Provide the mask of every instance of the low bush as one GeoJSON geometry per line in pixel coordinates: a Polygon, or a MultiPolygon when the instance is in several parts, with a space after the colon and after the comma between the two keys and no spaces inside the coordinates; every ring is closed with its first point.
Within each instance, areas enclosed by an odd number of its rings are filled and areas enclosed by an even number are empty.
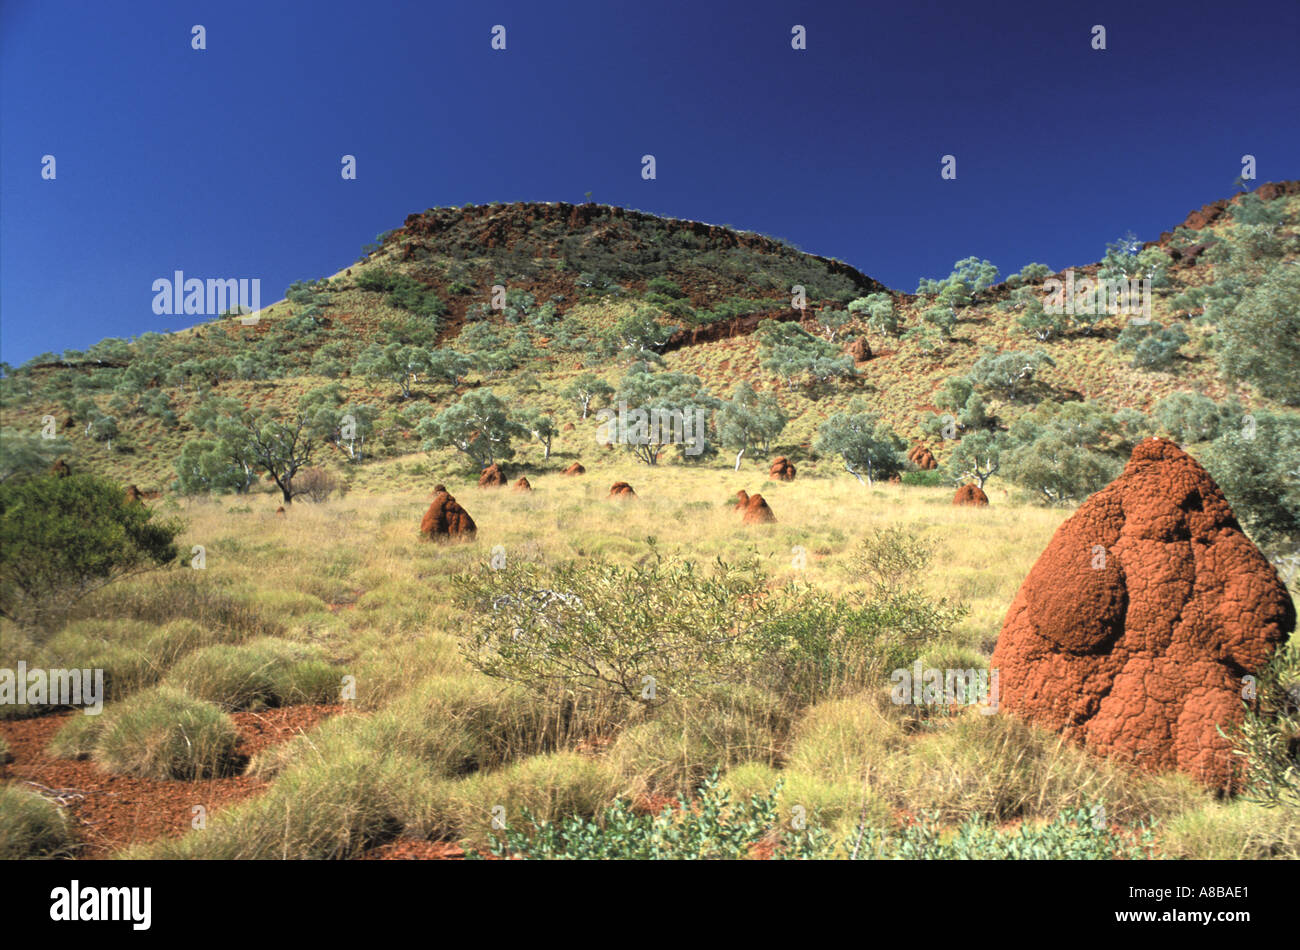
{"type": "Polygon", "coordinates": [[[958,827],[952,835],[943,835],[934,815],[899,830],[864,829],[851,843],[849,854],[859,860],[884,859],[919,860],[1076,860],[1147,859],[1155,856],[1152,830],[1141,824],[1128,834],[1118,833],[1105,823],[1101,809],[1075,809],[1041,825],[1022,824],[1014,832],[1002,831],[979,816],[971,818],[958,827]]]}
{"type": "Polygon", "coordinates": [[[669,806],[657,814],[639,814],[622,798],[603,811],[595,821],[577,815],[556,821],[542,818],[525,811],[521,825],[493,838],[489,851],[499,857],[578,860],[601,859],[741,859],[753,856],[761,844],[771,848],[776,857],[791,858],[823,856],[830,843],[824,832],[794,831],[781,825],[777,800],[779,788],[735,804],[715,774],[702,783],[694,800],[679,795],[677,808],[669,806]]]}
{"type": "Polygon", "coordinates": [[[183,527],[178,521],[155,520],[153,510],[140,503],[129,501],[122,486],[98,476],[82,474],[63,477],[50,475],[0,482],[0,615],[25,626],[47,628],[70,611],[77,602],[88,593],[131,574],[158,568],[179,558],[175,539],[183,527]]]}

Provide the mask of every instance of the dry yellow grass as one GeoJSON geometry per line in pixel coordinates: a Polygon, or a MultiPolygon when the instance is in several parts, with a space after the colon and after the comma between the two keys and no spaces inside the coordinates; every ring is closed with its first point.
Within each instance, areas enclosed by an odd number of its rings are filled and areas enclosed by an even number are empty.
{"type": "Polygon", "coordinates": [[[679,466],[644,467],[611,453],[581,477],[532,474],[533,493],[480,489],[466,477],[427,478],[429,490],[350,495],[319,505],[298,503],[282,518],[271,495],[180,502],[188,526],[182,543],[205,547],[205,570],[118,585],[96,607],[105,624],[165,623],[208,588],[253,605],[259,615],[240,622],[287,639],[314,644],[357,681],[357,713],[258,763],[275,780],[264,801],[236,809],[211,848],[198,839],[167,847],[194,856],[338,853],[310,828],[285,824],[277,808],[289,793],[324,800],[341,788],[365,799],[375,827],[484,840],[483,794],[552,811],[548,789],[567,789],[553,807],[597,810],[615,794],[672,794],[719,767],[733,788],[748,794],[782,781],[781,808],[799,806],[841,835],[862,818],[877,824],[932,810],[950,824],[975,813],[997,821],[1044,818],[1090,803],[1104,803],[1115,819],[1172,821],[1179,854],[1289,852],[1289,840],[1242,810],[1238,824],[1213,837],[1197,830],[1209,797],[1184,779],[1136,775],[1001,716],[961,715],[926,719],[883,698],[885,689],[773,713],[770,694],[732,690],[646,718],[635,715],[610,742],[592,742],[591,720],[560,726],[552,711],[506,716],[499,710],[532,708],[533,700],[471,668],[460,652],[459,615],[447,579],[499,555],[546,562],[603,557],[627,562],[658,553],[704,560],[757,557],[774,583],[796,580],[838,594],[864,587],[853,560],[863,538],[877,529],[898,526],[934,544],[934,558],[922,581],[928,594],[967,604],[971,610],[951,638],[926,644],[922,656],[976,665],[989,653],[1014,592],[1067,511],[1017,506],[994,487],[988,509],[955,508],[949,490],[886,484],[866,487],[847,476],[801,476],[792,483],[768,482],[765,467],[750,462],[740,472],[679,466]],[[480,530],[472,542],[429,543],[417,534],[433,482],[442,480],[474,517],[480,530]],[[730,502],[739,488],[765,495],[779,519],[775,525],[745,527],[730,502]],[[398,799],[337,778],[344,767],[405,775],[398,799]],[[624,502],[605,497],[618,479],[633,484],[639,498],[624,502]]]}

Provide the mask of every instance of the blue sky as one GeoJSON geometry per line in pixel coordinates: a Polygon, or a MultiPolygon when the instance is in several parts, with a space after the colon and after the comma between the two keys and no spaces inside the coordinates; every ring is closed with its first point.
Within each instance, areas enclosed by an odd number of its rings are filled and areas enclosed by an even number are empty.
{"type": "Polygon", "coordinates": [[[1010,273],[1032,259],[1060,267],[1094,260],[1126,229],[1150,240],[1205,202],[1230,194],[1244,154],[1257,156],[1259,182],[1300,177],[1300,129],[1296,121],[1300,4],[1293,2],[906,2],[900,3],[656,2],[244,2],[3,0],[0,23],[0,358],[15,365],[42,351],[84,347],[105,337],[178,329],[197,319],[153,314],[151,282],[181,268],[188,276],[261,278],[266,304],[294,280],[327,275],[357,259],[361,245],[425,207],[514,200],[595,201],[759,231],[844,260],[895,288],[912,291],[921,276],[945,276],[955,259],[978,254],[1010,273]],[[790,49],[794,24],[807,27],[807,51],[790,49]],[[642,180],[640,158],[656,155],[657,180],[642,180]],[[355,182],[339,175],[345,153],[358,159],[355,182]],[[957,179],[939,176],[944,154],[957,156],[957,179]],[[205,26],[207,50],[190,49],[193,25],[205,26]],[[1106,26],[1107,50],[1091,49],[1093,25],[1106,26]],[[57,179],[41,179],[42,155],[55,156],[57,179]],[[491,49],[491,29],[506,26],[506,50],[491,49]]]}

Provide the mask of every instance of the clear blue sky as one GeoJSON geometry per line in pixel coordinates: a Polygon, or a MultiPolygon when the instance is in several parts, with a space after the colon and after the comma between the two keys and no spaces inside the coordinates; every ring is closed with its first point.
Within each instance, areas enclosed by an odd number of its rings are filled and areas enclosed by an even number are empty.
{"type": "Polygon", "coordinates": [[[391,2],[2,0],[0,24],[0,358],[16,365],[42,351],[84,347],[102,338],[181,328],[187,319],[153,314],[151,283],[181,268],[189,277],[261,277],[265,304],[295,280],[326,275],[356,259],[361,245],[425,207],[514,200],[595,201],[771,233],[812,252],[841,258],[892,287],[912,291],[921,276],[943,276],[956,259],[976,253],[1009,272],[1034,259],[1058,267],[1095,260],[1126,229],[1150,240],[1202,203],[1230,194],[1243,153],[1257,156],[1259,182],[1300,177],[1300,125],[1296,121],[1300,2],[1218,2],[773,2],[391,2]],[[340,178],[342,155],[357,156],[358,180],[340,178]],[[656,155],[658,179],[642,181],[640,157],[656,155]],[[957,156],[957,180],[940,179],[942,155],[957,156]],[[1092,25],[1107,27],[1107,50],[1090,49],[1092,25]],[[807,27],[807,51],[789,46],[794,24],[807,27]],[[194,24],[206,27],[206,52],[190,49],[194,24]],[[57,180],[41,180],[41,158],[55,155],[57,180]],[[506,26],[506,51],[489,47],[495,24],[506,26]]]}

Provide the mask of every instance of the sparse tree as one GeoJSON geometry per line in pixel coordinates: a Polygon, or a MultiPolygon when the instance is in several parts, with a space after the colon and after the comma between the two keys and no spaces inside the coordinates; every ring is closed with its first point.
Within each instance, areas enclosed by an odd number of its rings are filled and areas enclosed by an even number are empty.
{"type": "Polygon", "coordinates": [[[607,400],[614,392],[614,388],[594,373],[586,372],[575,379],[561,394],[565,398],[576,402],[581,412],[581,419],[585,420],[594,403],[599,400],[607,400]]]}
{"type": "Polygon", "coordinates": [[[840,457],[846,470],[861,482],[866,475],[866,484],[871,485],[876,478],[886,478],[901,471],[905,443],[873,413],[859,397],[850,402],[849,411],[834,414],[823,423],[818,432],[814,450],[818,455],[840,457]]]}

